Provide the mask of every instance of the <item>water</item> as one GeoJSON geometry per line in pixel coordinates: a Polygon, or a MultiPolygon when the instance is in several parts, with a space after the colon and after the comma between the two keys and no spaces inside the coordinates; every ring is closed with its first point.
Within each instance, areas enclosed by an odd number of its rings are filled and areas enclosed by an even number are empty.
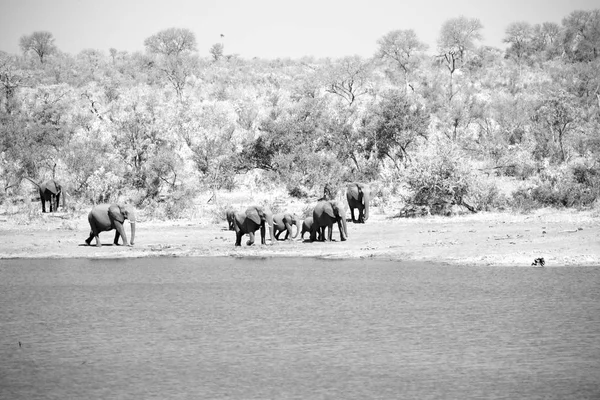
{"type": "Polygon", "coordinates": [[[600,399],[600,268],[477,268],[377,261],[329,261],[308,259],[151,258],[108,260],[0,260],[0,399],[172,399],[228,398],[245,399],[440,399],[496,398],[513,399],[600,399]]]}

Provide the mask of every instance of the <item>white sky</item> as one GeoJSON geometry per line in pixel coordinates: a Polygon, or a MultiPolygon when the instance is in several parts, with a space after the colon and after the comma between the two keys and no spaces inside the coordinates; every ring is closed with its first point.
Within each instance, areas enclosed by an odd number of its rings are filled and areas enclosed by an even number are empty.
{"type": "Polygon", "coordinates": [[[502,40],[507,25],[512,22],[525,21],[532,23],[559,22],[573,11],[600,8],[600,0],[415,0],[411,1],[391,0],[305,0],[292,2],[281,0],[0,0],[0,50],[15,54],[20,52],[18,45],[20,36],[43,30],[53,33],[58,48],[67,53],[75,54],[90,48],[107,52],[110,47],[131,52],[144,49],[143,43],[146,38],[164,29],[173,27],[190,29],[195,33],[200,55],[209,56],[208,50],[213,44],[221,41],[220,34],[224,35],[225,54],[238,54],[244,58],[299,58],[303,56],[328,57],[335,58],[350,55],[372,56],[377,48],[377,40],[390,31],[400,29],[414,29],[420,39],[434,49],[442,22],[461,15],[480,19],[484,27],[482,44],[503,48],[502,40]]]}

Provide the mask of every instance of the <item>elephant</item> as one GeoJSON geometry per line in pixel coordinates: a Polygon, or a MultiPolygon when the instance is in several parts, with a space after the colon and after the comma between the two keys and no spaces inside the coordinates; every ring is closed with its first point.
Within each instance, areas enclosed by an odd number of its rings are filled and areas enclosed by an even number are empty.
{"type": "Polygon", "coordinates": [[[65,203],[65,198],[62,192],[62,186],[55,180],[48,180],[42,183],[38,183],[28,177],[24,177],[37,186],[39,193],[41,203],[42,207],[42,213],[46,213],[46,202],[49,202],[49,212],[56,212],[60,203],[60,200],[62,196],[62,206],[64,209],[65,203]]]}
{"type": "Polygon", "coordinates": [[[87,245],[90,245],[92,240],[96,238],[96,246],[100,247],[101,243],[99,237],[100,232],[116,229],[114,240],[113,244],[118,245],[118,240],[121,235],[124,245],[130,246],[134,246],[136,216],[135,210],[131,205],[115,204],[102,204],[94,207],[88,215],[88,220],[91,228],[90,235],[85,241],[87,245]],[[125,219],[129,220],[131,228],[131,240],[129,243],[123,225],[125,219]]]}
{"type": "Polygon", "coordinates": [[[244,234],[249,234],[249,240],[245,243],[249,246],[254,244],[255,234],[256,230],[260,229],[261,239],[261,244],[265,245],[266,228],[268,227],[271,234],[271,239],[273,236],[272,231],[273,222],[272,215],[269,211],[265,211],[261,206],[250,206],[242,213],[239,212],[235,213],[234,228],[236,235],[236,239],[235,246],[241,246],[241,240],[244,234]]]}
{"type": "Polygon", "coordinates": [[[313,211],[313,228],[311,231],[311,241],[319,240],[320,241],[332,241],[332,227],[334,222],[337,222],[340,233],[340,240],[343,241],[347,240],[348,235],[346,222],[345,211],[337,201],[330,201],[324,200],[318,202],[313,211]],[[328,233],[325,237],[325,228],[328,227],[328,233]]]}
{"type": "Polygon", "coordinates": [[[285,231],[286,233],[284,240],[290,240],[296,238],[300,230],[300,220],[294,215],[287,213],[279,213],[274,215],[273,216],[273,233],[276,240],[279,240],[279,235],[285,231]],[[295,235],[292,235],[292,225],[296,225],[296,231],[295,235]]]}
{"type": "Polygon", "coordinates": [[[367,185],[360,183],[352,183],[347,186],[346,195],[353,224],[354,223],[364,223],[369,217],[370,190],[367,185]],[[358,209],[358,219],[355,219],[354,209],[358,209]]]}
{"type": "Polygon", "coordinates": [[[234,231],[235,217],[236,212],[234,210],[230,209],[226,211],[226,219],[228,223],[228,228],[230,231],[234,231]]]}
{"type": "Polygon", "coordinates": [[[313,225],[313,218],[312,216],[310,217],[305,218],[302,224],[301,238],[303,241],[304,237],[304,234],[307,232],[311,233],[313,225]]]}

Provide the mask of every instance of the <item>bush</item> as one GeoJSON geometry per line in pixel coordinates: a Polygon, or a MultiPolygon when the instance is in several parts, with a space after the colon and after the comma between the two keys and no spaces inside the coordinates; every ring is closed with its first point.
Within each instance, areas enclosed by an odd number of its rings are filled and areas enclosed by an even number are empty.
{"type": "Polygon", "coordinates": [[[598,178],[598,172],[595,168],[588,166],[581,162],[575,162],[571,165],[567,165],[551,168],[547,168],[532,185],[526,188],[522,188],[513,193],[512,206],[517,209],[529,209],[533,207],[547,206],[554,207],[575,207],[580,208],[590,206],[600,198],[600,184],[598,178]]]}
{"type": "Polygon", "coordinates": [[[415,156],[412,163],[406,171],[406,182],[410,193],[405,203],[410,206],[429,206],[433,213],[446,215],[450,205],[455,204],[462,205],[470,191],[472,177],[471,168],[461,157],[460,153],[453,146],[446,146],[442,144],[429,147],[415,156]]]}
{"type": "Polygon", "coordinates": [[[471,205],[478,211],[490,211],[503,209],[508,205],[508,200],[504,194],[499,189],[493,179],[486,179],[481,176],[474,176],[471,182],[469,200],[472,204],[471,205]]]}

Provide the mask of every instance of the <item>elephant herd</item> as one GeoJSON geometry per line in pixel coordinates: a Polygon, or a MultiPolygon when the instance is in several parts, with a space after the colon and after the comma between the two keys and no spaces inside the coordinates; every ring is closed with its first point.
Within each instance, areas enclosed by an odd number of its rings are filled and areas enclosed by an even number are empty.
{"type": "MultiPolygon", "coordinates": [[[[274,214],[269,210],[259,206],[248,207],[244,212],[237,212],[230,210],[226,213],[229,229],[235,231],[236,235],[235,246],[241,246],[242,237],[247,234],[250,238],[245,244],[252,245],[255,241],[255,232],[260,230],[261,244],[266,244],[266,232],[268,228],[271,240],[280,240],[280,235],[285,232],[284,240],[290,240],[295,239],[301,229],[301,238],[304,239],[304,234],[310,232],[310,241],[331,241],[333,225],[337,223],[340,234],[340,240],[345,241],[348,237],[345,212],[343,207],[339,202],[323,198],[318,201],[313,210],[312,215],[302,220],[295,215],[288,213],[282,213],[274,214]],[[296,227],[295,234],[292,233],[294,224],[296,227]]],[[[352,221],[356,223],[364,223],[369,217],[370,192],[368,186],[360,183],[353,183],[348,185],[346,194],[352,221]],[[358,210],[358,217],[355,218],[354,209],[358,210]]]]}
{"type": "MultiPolygon", "coordinates": [[[[301,239],[308,232],[310,236],[310,241],[332,241],[332,226],[337,223],[340,234],[340,240],[345,241],[348,237],[345,212],[343,206],[337,201],[323,198],[318,201],[313,210],[312,215],[302,220],[295,215],[288,213],[272,214],[269,210],[259,206],[248,207],[244,212],[228,211],[226,215],[230,230],[235,231],[236,237],[235,246],[241,246],[242,237],[247,234],[249,238],[245,244],[252,245],[255,241],[255,232],[260,230],[261,244],[266,244],[266,230],[268,229],[271,240],[280,240],[280,236],[286,232],[282,240],[294,240],[301,231],[301,239]],[[295,224],[295,234],[292,232],[295,224]]],[[[95,238],[96,246],[102,246],[99,237],[100,232],[116,230],[113,242],[116,246],[121,237],[124,245],[130,246],[134,244],[136,215],[132,206],[120,204],[104,204],[93,207],[88,216],[88,221],[90,225],[90,235],[84,242],[89,246],[95,238]],[[129,241],[123,225],[126,218],[130,221],[131,229],[131,240],[129,241]]],[[[364,223],[369,217],[370,192],[368,186],[360,183],[350,183],[347,188],[346,195],[353,223],[364,223]],[[358,215],[355,219],[355,210],[358,210],[358,215]]],[[[56,211],[62,192],[61,186],[53,180],[39,184],[33,181],[38,186],[42,203],[42,211],[46,212],[46,202],[50,202],[50,212],[56,211]]]]}

